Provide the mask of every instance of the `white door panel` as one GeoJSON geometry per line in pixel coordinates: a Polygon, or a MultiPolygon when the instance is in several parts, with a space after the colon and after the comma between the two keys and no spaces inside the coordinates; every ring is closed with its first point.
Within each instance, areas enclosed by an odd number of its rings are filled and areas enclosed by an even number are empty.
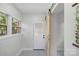
{"type": "Polygon", "coordinates": [[[34,26],[34,49],[44,49],[45,47],[45,42],[43,37],[44,31],[43,23],[35,23],[34,26]]]}

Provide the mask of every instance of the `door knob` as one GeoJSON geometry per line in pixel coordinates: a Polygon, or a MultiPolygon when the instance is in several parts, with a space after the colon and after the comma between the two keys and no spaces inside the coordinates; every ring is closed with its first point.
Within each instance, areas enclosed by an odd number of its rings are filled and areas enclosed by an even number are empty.
{"type": "Polygon", "coordinates": [[[43,38],[45,38],[45,35],[43,35],[43,38]]]}

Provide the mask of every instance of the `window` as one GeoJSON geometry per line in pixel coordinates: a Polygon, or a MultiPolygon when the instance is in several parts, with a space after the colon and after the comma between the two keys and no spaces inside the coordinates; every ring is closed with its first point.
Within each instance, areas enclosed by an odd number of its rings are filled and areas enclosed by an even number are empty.
{"type": "Polygon", "coordinates": [[[0,36],[9,34],[10,31],[10,34],[14,34],[22,32],[21,31],[21,25],[20,27],[21,22],[15,18],[9,15],[7,15],[2,12],[0,12],[0,36]],[[11,24],[11,22],[12,22],[12,23],[11,24]],[[11,31],[11,29],[12,29],[12,30],[11,31]]]}
{"type": "Polygon", "coordinates": [[[5,35],[7,34],[7,30],[6,19],[6,15],[4,13],[0,12],[0,36],[5,35]]]}
{"type": "Polygon", "coordinates": [[[21,21],[16,20],[18,19],[12,18],[12,34],[19,33],[21,31],[20,22],[21,21]]]}

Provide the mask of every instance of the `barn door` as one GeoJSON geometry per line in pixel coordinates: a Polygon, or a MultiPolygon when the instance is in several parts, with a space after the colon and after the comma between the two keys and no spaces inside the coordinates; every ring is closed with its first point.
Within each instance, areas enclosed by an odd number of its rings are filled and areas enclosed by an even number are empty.
{"type": "Polygon", "coordinates": [[[45,43],[46,47],[46,53],[48,57],[50,53],[50,16],[49,15],[45,17],[45,37],[46,45],[45,43]]]}

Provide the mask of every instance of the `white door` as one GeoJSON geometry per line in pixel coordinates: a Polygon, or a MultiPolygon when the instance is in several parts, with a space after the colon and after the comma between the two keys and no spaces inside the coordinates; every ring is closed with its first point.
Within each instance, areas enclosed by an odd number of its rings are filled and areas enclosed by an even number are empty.
{"type": "Polygon", "coordinates": [[[34,26],[34,49],[44,49],[45,47],[45,41],[43,37],[44,33],[44,27],[43,23],[35,23],[34,26]]]}

